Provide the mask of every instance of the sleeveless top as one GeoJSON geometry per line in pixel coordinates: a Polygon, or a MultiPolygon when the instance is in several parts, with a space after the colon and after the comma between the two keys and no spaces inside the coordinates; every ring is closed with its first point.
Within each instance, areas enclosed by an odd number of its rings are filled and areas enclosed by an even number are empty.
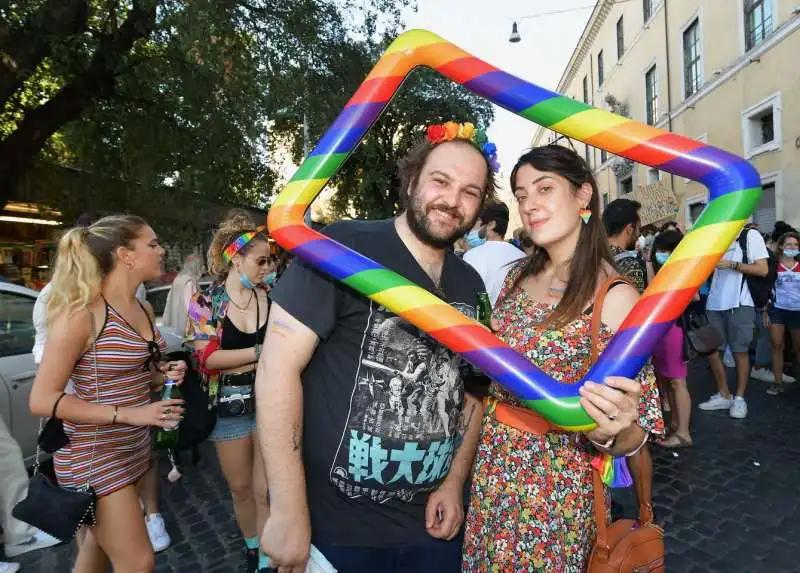
{"type": "MultiPolygon", "coordinates": [[[[251,348],[256,344],[263,344],[266,331],[266,323],[262,326],[258,327],[256,332],[245,332],[236,327],[227,314],[223,322],[223,329],[222,338],[220,342],[220,348],[227,350],[251,348]]],[[[260,324],[260,303],[256,295],[256,325],[260,324]]]]}
{"type": "MultiPolygon", "coordinates": [[[[59,484],[68,487],[80,487],[90,482],[98,495],[106,495],[137,481],[149,469],[149,455],[151,443],[151,428],[124,424],[100,425],[64,420],[64,429],[71,442],[55,454],[55,466],[59,484]]],[[[128,407],[146,406],[151,402],[150,389],[152,374],[149,367],[151,356],[148,342],[110,305],[106,302],[106,317],[103,326],[98,330],[96,342],[81,356],[72,373],[75,396],[89,403],[107,404],[128,407]],[[94,366],[95,351],[97,360],[97,379],[94,366]]],[[[166,351],[166,343],[157,328],[151,324],[155,342],[162,353],[166,351]]]]}

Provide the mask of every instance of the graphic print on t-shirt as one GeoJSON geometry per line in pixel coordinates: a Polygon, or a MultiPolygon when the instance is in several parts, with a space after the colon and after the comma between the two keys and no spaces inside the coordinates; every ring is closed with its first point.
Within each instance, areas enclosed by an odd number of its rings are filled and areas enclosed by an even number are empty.
{"type": "MultiPolygon", "coordinates": [[[[360,363],[357,372],[347,420],[331,470],[330,480],[340,492],[350,498],[365,496],[380,503],[393,499],[410,502],[416,493],[428,491],[436,487],[448,472],[461,437],[460,430],[464,390],[461,368],[468,367],[460,356],[450,351],[406,321],[374,303],[370,303],[370,312],[362,342],[360,363]]],[[[458,303],[452,305],[468,317],[475,317],[475,307],[458,303]]]]}

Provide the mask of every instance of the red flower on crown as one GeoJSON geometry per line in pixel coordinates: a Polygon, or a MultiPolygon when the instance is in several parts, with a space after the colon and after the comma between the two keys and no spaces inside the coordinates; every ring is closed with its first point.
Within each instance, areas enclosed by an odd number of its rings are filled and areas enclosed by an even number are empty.
{"type": "Polygon", "coordinates": [[[426,136],[431,143],[436,144],[443,142],[445,140],[446,134],[445,128],[441,125],[432,125],[427,128],[426,136]]]}

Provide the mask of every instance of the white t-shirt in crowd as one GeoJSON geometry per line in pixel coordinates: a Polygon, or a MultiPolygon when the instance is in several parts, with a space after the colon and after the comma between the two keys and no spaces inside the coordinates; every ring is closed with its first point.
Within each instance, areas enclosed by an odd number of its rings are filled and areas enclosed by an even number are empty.
{"type": "Polygon", "coordinates": [[[526,256],[524,252],[508,242],[490,240],[482,245],[468,250],[463,257],[464,261],[471,265],[481,276],[486,287],[492,306],[494,306],[500,293],[507,274],[514,262],[526,256]]]}
{"type": "MultiPolygon", "coordinates": [[[[716,269],[713,276],[706,305],[708,310],[717,311],[729,310],[743,306],[755,306],[744,275],[740,272],[729,269],[716,269]]],[[[752,264],[759,260],[767,259],[769,255],[766,245],[760,233],[752,229],[747,232],[747,243],[748,259],[747,264],[752,264]]],[[[737,236],[723,257],[723,260],[742,263],[743,254],[737,236]]]]}

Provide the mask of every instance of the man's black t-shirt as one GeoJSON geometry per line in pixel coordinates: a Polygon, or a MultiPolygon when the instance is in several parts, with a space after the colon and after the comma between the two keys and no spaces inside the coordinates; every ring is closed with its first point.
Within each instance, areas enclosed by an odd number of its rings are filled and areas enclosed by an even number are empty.
{"type": "MultiPolygon", "coordinates": [[[[406,545],[428,538],[424,515],[428,495],[446,476],[463,433],[464,378],[470,373],[463,360],[402,318],[297,258],[289,267],[270,296],[280,306],[318,335],[320,343],[302,376],[304,396],[304,422],[303,451],[312,528],[312,542],[367,547],[406,545]]],[[[438,290],[399,237],[392,220],[363,222],[345,221],[326,228],[325,234],[440,296],[466,315],[475,318],[478,292],[485,290],[479,274],[448,250],[438,290]]]]}

